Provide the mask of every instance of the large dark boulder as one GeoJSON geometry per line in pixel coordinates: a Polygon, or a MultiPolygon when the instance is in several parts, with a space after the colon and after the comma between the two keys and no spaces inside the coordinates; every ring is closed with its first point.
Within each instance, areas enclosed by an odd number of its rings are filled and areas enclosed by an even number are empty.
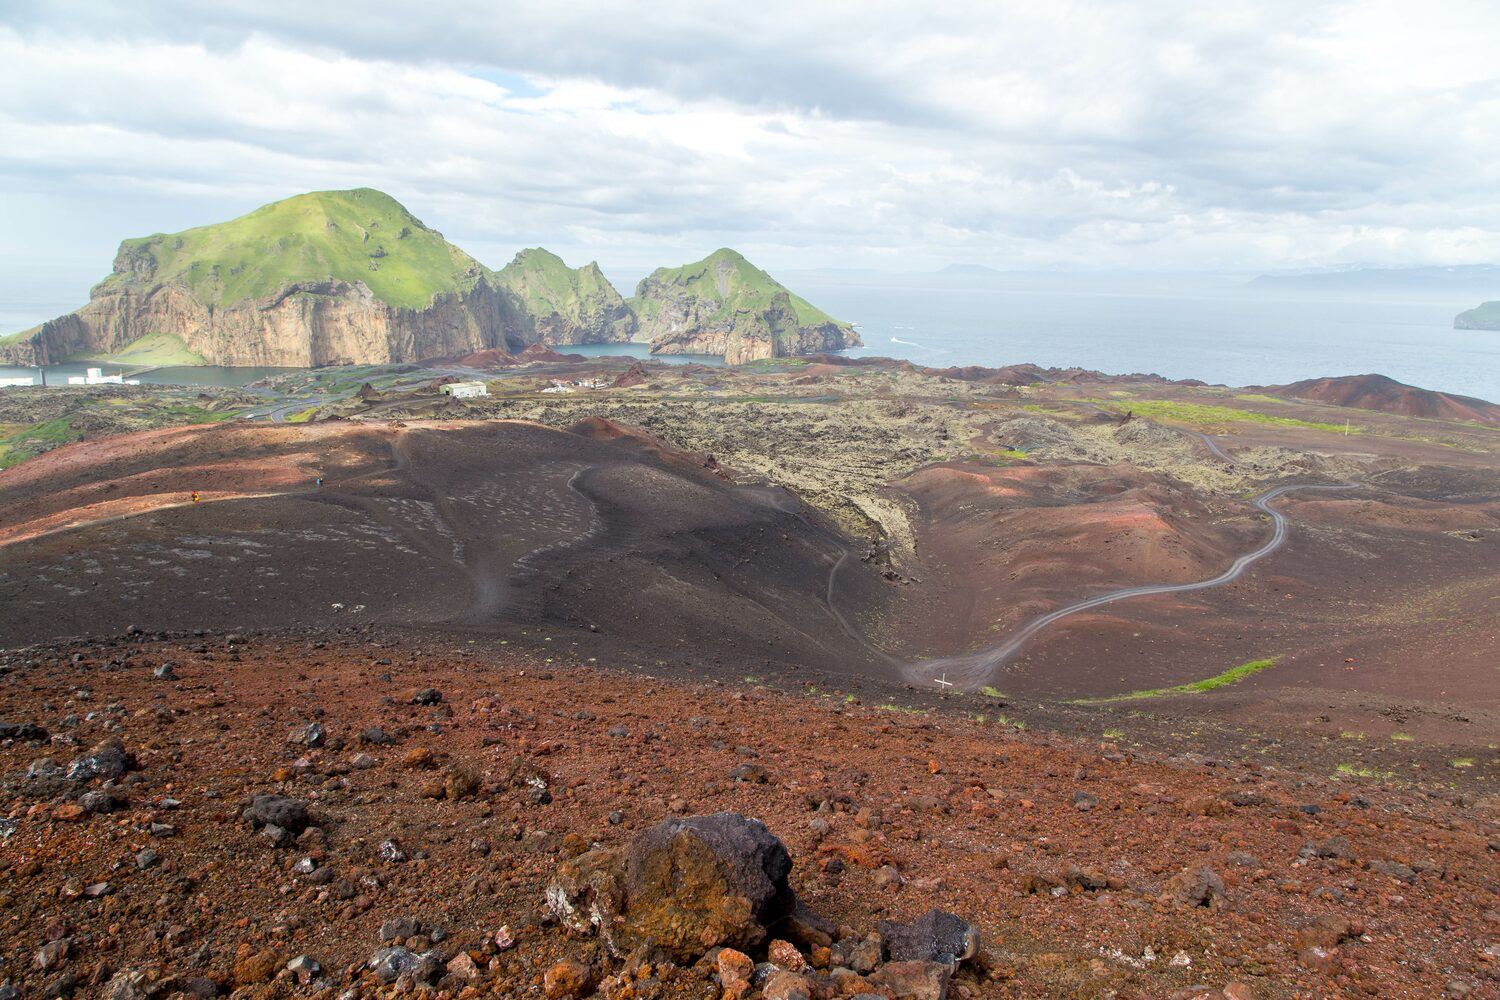
{"type": "Polygon", "coordinates": [[[667,820],[642,832],[622,850],[598,849],[563,864],[547,891],[547,904],[564,923],[577,930],[597,929],[612,952],[622,956],[643,945],[660,951],[683,963],[691,963],[713,947],[752,948],[766,939],[768,928],[785,920],[795,909],[796,897],[787,880],[792,864],[784,846],[760,821],[731,813],[667,820]]]}

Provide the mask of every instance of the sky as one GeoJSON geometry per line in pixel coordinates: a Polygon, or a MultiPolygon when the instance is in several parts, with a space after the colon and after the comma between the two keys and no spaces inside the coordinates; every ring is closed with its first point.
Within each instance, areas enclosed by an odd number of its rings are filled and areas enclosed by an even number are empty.
{"type": "Polygon", "coordinates": [[[770,270],[838,267],[920,271],[966,261],[1006,269],[1272,270],[1355,265],[1401,266],[1500,262],[1500,17],[1490,2],[1260,2],[846,3],[508,3],[425,0],[421,5],[350,2],[0,0],[0,299],[86,292],[105,273],[121,238],[219,221],[303,190],[371,186],[384,190],[485,263],[498,268],[523,246],[546,245],[577,265],[594,258],[616,273],[685,262],[729,244],[770,270]]]}

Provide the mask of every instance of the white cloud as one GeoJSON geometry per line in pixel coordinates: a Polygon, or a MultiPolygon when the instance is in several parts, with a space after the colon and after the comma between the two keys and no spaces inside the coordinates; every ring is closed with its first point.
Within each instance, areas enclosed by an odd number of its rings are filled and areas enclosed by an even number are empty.
{"type": "Polygon", "coordinates": [[[926,267],[960,258],[999,265],[1258,269],[1296,263],[1440,263],[1500,259],[1500,71],[1494,67],[1500,27],[1484,3],[1451,2],[1414,18],[1409,4],[1273,2],[1232,8],[1180,3],[963,4],[514,5],[435,0],[396,16],[370,4],[156,3],[136,6],[75,0],[10,13],[0,33],[0,212],[27,225],[0,227],[0,253],[74,260],[97,276],[120,237],[223,218],[301,189],[367,184],[388,190],[489,264],[535,242],[626,269],[682,260],[723,243],[756,248],[768,266],[851,265],[926,267]]]}

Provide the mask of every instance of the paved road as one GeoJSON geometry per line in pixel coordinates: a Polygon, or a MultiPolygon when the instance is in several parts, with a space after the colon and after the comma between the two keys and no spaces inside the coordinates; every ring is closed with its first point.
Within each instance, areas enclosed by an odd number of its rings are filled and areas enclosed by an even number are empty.
{"type": "Polygon", "coordinates": [[[272,422],[284,422],[289,415],[300,412],[314,406],[321,406],[338,399],[343,399],[344,395],[320,395],[285,399],[276,402],[256,407],[241,413],[239,418],[244,420],[266,419],[272,422]]]}
{"type": "Polygon", "coordinates": [[[969,655],[921,661],[908,666],[905,671],[910,678],[925,683],[933,683],[938,678],[944,678],[959,689],[971,689],[988,682],[993,671],[1004,664],[1038,633],[1060,620],[1075,614],[1131,598],[1160,594],[1188,592],[1214,588],[1237,580],[1248,567],[1278,550],[1287,541],[1288,521],[1285,515],[1271,506],[1273,501],[1295,490],[1343,490],[1360,488],[1352,484],[1333,485],[1288,485],[1275,488],[1255,500],[1255,506],[1270,516],[1273,528],[1271,536],[1255,550],[1240,556],[1222,573],[1208,580],[1183,584],[1160,584],[1125,588],[1083,600],[1056,610],[1031,621],[998,645],[969,655]]]}
{"type": "Polygon", "coordinates": [[[1192,432],[1202,439],[1212,454],[1227,463],[1233,464],[1234,460],[1226,453],[1222,449],[1214,440],[1205,433],[1197,432],[1192,432]]]}

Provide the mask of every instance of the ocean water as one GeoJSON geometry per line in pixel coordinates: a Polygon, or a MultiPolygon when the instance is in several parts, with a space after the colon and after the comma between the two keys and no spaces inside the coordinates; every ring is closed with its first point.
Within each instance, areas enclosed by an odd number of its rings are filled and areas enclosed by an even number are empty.
{"type": "MultiPolygon", "coordinates": [[[[969,276],[810,271],[778,274],[789,287],[836,317],[856,323],[866,345],[851,354],[892,356],[935,367],[1024,363],[1094,369],[1109,373],[1147,372],[1232,385],[1280,384],[1321,376],[1379,373],[1411,384],[1500,402],[1500,332],[1452,330],[1453,316],[1487,298],[1500,298],[1500,288],[1425,289],[1393,286],[1364,289],[1359,294],[1305,293],[1248,285],[1243,277],[1020,274],[969,276]]],[[[141,379],[155,383],[239,385],[276,373],[277,369],[159,368],[141,379]]],[[[76,303],[0,300],[0,335],[65,312],[76,303]]],[[[569,346],[566,350],[594,356],[652,357],[643,344],[569,346]]],[[[653,356],[666,363],[722,363],[718,357],[653,356]]],[[[34,371],[0,367],[0,377],[34,371]]],[[[65,373],[80,374],[84,365],[63,365],[65,373]]]]}
{"type": "Polygon", "coordinates": [[[643,343],[611,343],[604,344],[555,345],[554,349],[561,353],[581,354],[587,357],[625,357],[654,360],[676,365],[697,364],[712,366],[724,366],[724,360],[721,356],[707,355],[654,355],[650,353],[648,345],[643,343]]]}
{"type": "MultiPolygon", "coordinates": [[[[127,378],[137,379],[144,384],[185,385],[242,386],[260,379],[300,369],[269,367],[227,367],[209,366],[161,367],[134,375],[135,366],[124,366],[105,363],[68,363],[46,366],[46,378],[48,385],[67,385],[67,376],[82,376],[87,368],[98,368],[106,375],[123,375],[127,378]]],[[[0,365],[0,378],[37,376],[37,369],[33,368],[0,365]]]]}
{"type": "Polygon", "coordinates": [[[856,324],[865,344],[850,354],[895,356],[933,367],[976,364],[990,366],[1030,362],[1047,367],[1081,367],[1111,373],[1153,372],[1171,378],[1195,378],[1234,386],[1280,384],[1324,376],[1377,373],[1417,386],[1500,401],[1500,332],[1453,330],[1453,316],[1479,301],[1471,297],[1416,294],[1358,298],[1262,292],[1241,283],[1200,282],[1132,291],[1115,280],[1102,287],[1017,287],[1003,283],[905,279],[808,272],[785,276],[786,284],[830,314],[856,324]]]}

